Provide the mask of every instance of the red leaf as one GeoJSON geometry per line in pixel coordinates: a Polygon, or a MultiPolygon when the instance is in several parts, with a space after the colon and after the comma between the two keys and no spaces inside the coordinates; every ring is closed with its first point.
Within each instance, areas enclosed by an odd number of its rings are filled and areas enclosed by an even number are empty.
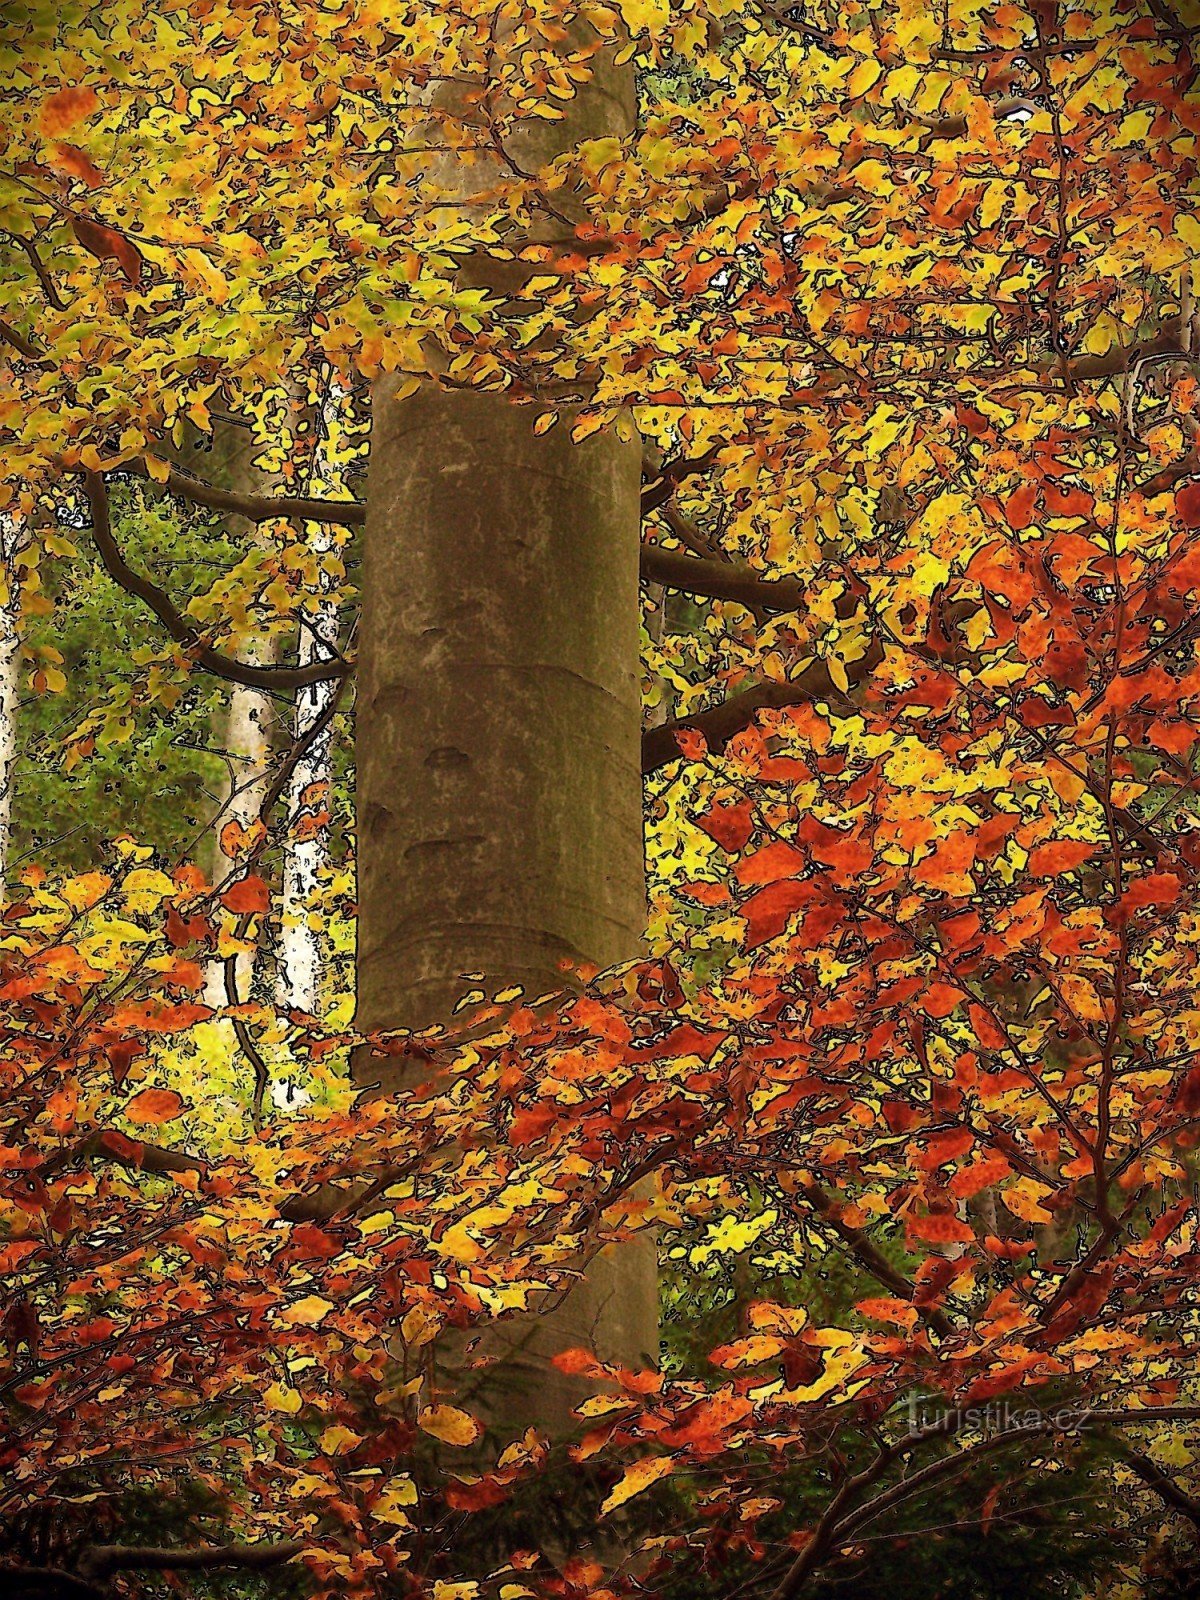
{"type": "Polygon", "coordinates": [[[1200,483],[1191,483],[1186,485],[1177,492],[1175,499],[1176,514],[1183,523],[1190,527],[1200,527],[1200,483]]]}
{"type": "Polygon", "coordinates": [[[1182,887],[1180,879],[1172,873],[1152,873],[1144,876],[1132,883],[1124,892],[1119,903],[1119,911],[1127,916],[1131,911],[1149,905],[1171,905],[1178,898],[1182,887]]]}
{"type": "Polygon", "coordinates": [[[135,286],[140,283],[142,270],[142,257],[132,242],[125,235],[114,229],[80,216],[72,216],[72,228],[80,244],[99,260],[112,259],[117,263],[129,283],[135,286]]]}
{"type": "Polygon", "coordinates": [[[85,153],[73,144],[59,142],[53,148],[51,159],[53,166],[58,170],[81,181],[89,188],[96,188],[101,186],[107,181],[104,174],[99,170],[85,153]]]}
{"type": "Polygon", "coordinates": [[[1023,530],[1032,524],[1037,491],[1035,486],[1027,485],[1016,491],[1005,503],[1005,514],[1011,526],[1016,530],[1023,530]]]}
{"type": "Polygon", "coordinates": [[[973,1003],[968,1006],[968,1013],[972,1027],[980,1044],[989,1049],[996,1050],[1004,1048],[1006,1044],[1004,1033],[986,1010],[978,1004],[973,1003]]]}
{"type": "Polygon", "coordinates": [[[974,1241],[974,1230],[952,1214],[934,1214],[928,1216],[908,1219],[908,1230],[909,1234],[930,1243],[962,1243],[974,1241]]]}
{"type": "Polygon", "coordinates": [[[1028,870],[1035,876],[1051,876],[1071,871],[1094,854],[1099,846],[1082,841],[1055,840],[1036,847],[1030,852],[1028,870]]]}
{"type": "Polygon", "coordinates": [[[939,1019],[948,1016],[955,1010],[965,997],[962,991],[947,983],[936,981],[928,986],[924,998],[924,1011],[931,1017],[939,1019]]]}
{"type": "Polygon", "coordinates": [[[40,1240],[22,1240],[0,1248],[0,1274],[5,1274],[14,1270],[24,1258],[41,1248],[40,1240]]]}
{"type": "Polygon", "coordinates": [[[222,904],[229,910],[238,914],[251,914],[267,912],[270,904],[268,887],[262,879],[256,876],[250,876],[241,879],[228,887],[221,896],[222,904]]]}
{"type": "Polygon", "coordinates": [[[198,915],[185,918],[172,905],[168,910],[165,925],[167,938],[174,948],[180,949],[194,942],[206,940],[211,933],[211,925],[204,916],[198,915]]]}
{"type": "Polygon", "coordinates": [[[699,820],[699,826],[727,851],[734,852],[742,850],[748,841],[753,829],[753,808],[749,799],[735,804],[714,803],[707,814],[699,820]]]}
{"type": "Polygon", "coordinates": [[[782,932],[791,914],[809,902],[815,892],[810,884],[794,879],[788,879],[768,885],[755,894],[740,907],[740,915],[746,919],[747,929],[745,944],[751,950],[782,932]]]}
{"type": "Polygon", "coordinates": [[[175,1118],[185,1109],[186,1104],[180,1095],[174,1091],[162,1089],[148,1089],[133,1098],[125,1108],[125,1114],[131,1122],[141,1125],[164,1123],[175,1118]]]}
{"type": "Polygon", "coordinates": [[[783,841],[776,840],[738,863],[736,873],[739,883],[746,887],[773,884],[781,879],[794,878],[806,870],[807,865],[804,855],[793,846],[783,841]]]}

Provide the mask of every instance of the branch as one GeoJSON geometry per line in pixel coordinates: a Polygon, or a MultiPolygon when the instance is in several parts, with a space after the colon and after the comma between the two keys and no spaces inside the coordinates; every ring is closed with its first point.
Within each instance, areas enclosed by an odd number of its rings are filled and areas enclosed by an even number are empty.
{"type": "Polygon", "coordinates": [[[135,1570],[211,1570],[225,1568],[259,1570],[282,1564],[303,1552],[306,1547],[301,1541],[231,1543],[226,1545],[169,1548],[110,1545],[93,1546],[79,1562],[79,1571],[85,1581],[102,1579],[116,1572],[135,1570]]]}
{"type": "Polygon", "coordinates": [[[99,1584],[59,1567],[32,1566],[0,1560],[0,1573],[4,1579],[4,1593],[12,1600],[54,1600],[58,1597],[77,1597],[81,1600],[109,1600],[108,1591],[99,1584]]]}
{"type": "Polygon", "coordinates": [[[845,1481],[810,1539],[770,1595],[769,1600],[796,1600],[830,1549],[845,1542],[860,1527],[931,1484],[1011,1444],[1052,1434],[1115,1426],[1139,1426],[1167,1420],[1193,1420],[1200,1415],[1200,1406],[1168,1406],[1157,1408],[1124,1408],[1102,1411],[1057,1412],[1028,1423],[987,1436],[960,1450],[953,1451],[897,1482],[865,1504],[848,1510],[843,1518],[836,1515],[849,1497],[846,1486],[862,1487],[880,1475],[880,1470],[923,1444],[952,1437],[969,1413],[950,1412],[946,1418],[884,1449],[874,1464],[855,1479],[845,1481]]]}
{"type": "Polygon", "coordinates": [[[1085,380],[1115,376],[1125,373],[1147,358],[1162,355],[1174,355],[1183,360],[1189,359],[1188,353],[1181,347],[1180,332],[1177,320],[1173,319],[1164,325],[1162,331],[1154,338],[1128,346],[1115,346],[1103,354],[1076,356],[1066,363],[1072,378],[1085,380]]]}
{"type": "Polygon", "coordinates": [[[756,9],[763,18],[788,31],[794,32],[831,56],[842,55],[842,47],[827,33],[800,17],[793,15],[794,1],[779,5],[771,4],[769,0],[758,0],[756,9]]]}
{"type": "Polygon", "coordinates": [[[881,1284],[912,1304],[924,1321],[943,1338],[954,1334],[953,1325],[943,1311],[936,1307],[917,1304],[915,1285],[887,1260],[864,1231],[842,1220],[840,1207],[830,1194],[813,1180],[800,1184],[803,1196],[823,1220],[840,1238],[863,1267],[881,1284]]]}
{"type": "Polygon", "coordinates": [[[48,1158],[37,1173],[43,1182],[78,1161],[102,1159],[128,1170],[158,1174],[191,1172],[204,1176],[209,1171],[207,1163],[184,1152],[146,1144],[108,1129],[100,1129],[48,1158]]]}
{"type": "MultiPolygon", "coordinates": [[[[933,139],[958,139],[967,132],[968,122],[966,116],[952,116],[941,118],[929,117],[910,109],[910,114],[916,122],[925,127],[933,139]]],[[[991,104],[994,121],[1004,121],[1023,111],[1033,115],[1041,109],[1035,102],[1019,96],[1003,98],[991,104]]]]}
{"type": "MultiPolygon", "coordinates": [[[[219,488],[173,467],[161,484],[168,492],[211,509],[241,516],[255,523],[276,519],[323,522],[349,527],[364,526],[366,509],[362,502],[289,497],[236,492],[219,488]]],[[[139,461],[127,464],[121,469],[154,482],[144,463],[139,461]]]]}
{"type": "Polygon", "coordinates": [[[641,552],[641,573],[644,580],[703,597],[734,601],[751,608],[786,612],[801,609],[805,600],[805,586],[796,579],[764,577],[749,568],[711,558],[699,558],[665,550],[653,544],[643,544],[641,552]]]}
{"type": "Polygon", "coordinates": [[[42,261],[34,240],[5,230],[6,235],[23,250],[30,262],[47,299],[55,311],[64,312],[68,307],[59,294],[49,272],[42,261]]]}
{"type": "Polygon", "coordinates": [[[670,530],[680,542],[695,555],[720,561],[726,565],[733,561],[729,553],[695,524],[680,513],[669,501],[660,508],[661,515],[670,530]]]}
{"type": "Polygon", "coordinates": [[[1122,1459],[1134,1474],[1138,1477],[1170,1507],[1181,1515],[1200,1533],[1200,1501],[1188,1493],[1167,1474],[1153,1459],[1119,1441],[1116,1447],[1122,1459]]]}
{"type": "MultiPolygon", "coordinates": [[[[683,758],[676,736],[684,731],[702,734],[710,753],[721,754],[736,735],[751,725],[759,712],[765,709],[779,709],[805,702],[843,697],[846,692],[835,685],[825,661],[815,661],[797,678],[785,683],[760,684],[727,699],[718,706],[689,716],[674,718],[658,726],[644,730],[642,738],[642,772],[647,775],[683,758]]],[[[861,660],[846,664],[849,689],[859,688],[878,664],[882,654],[881,648],[871,648],[861,660]]]]}
{"type": "Polygon", "coordinates": [[[231,682],[269,690],[295,690],[319,682],[345,678],[353,671],[352,664],[340,657],[330,662],[315,661],[304,667],[264,667],[245,663],[222,654],[203,642],[199,629],[179,611],[164,589],[129,566],[112,534],[109,500],[103,476],[87,470],[83,475],[92,516],[91,537],[107,573],[122,589],[138,598],[152,611],[174,641],[187,648],[202,669],[231,682]]]}
{"type": "Polygon", "coordinates": [[[46,355],[11,324],[0,317],[0,338],[25,359],[34,364],[41,366],[51,365],[46,355]]]}
{"type": "Polygon", "coordinates": [[[657,509],[672,497],[679,483],[689,477],[702,474],[711,466],[719,451],[719,446],[714,445],[699,458],[678,458],[661,466],[648,455],[643,459],[644,479],[641,496],[641,508],[643,516],[657,509]]]}

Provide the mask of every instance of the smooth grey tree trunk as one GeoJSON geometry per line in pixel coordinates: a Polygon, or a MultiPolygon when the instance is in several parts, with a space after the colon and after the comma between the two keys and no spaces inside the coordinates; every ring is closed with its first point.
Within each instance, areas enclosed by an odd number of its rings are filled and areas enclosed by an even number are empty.
{"type": "MultiPolygon", "coordinates": [[[[645,920],[638,671],[640,448],[607,432],[574,446],[568,416],[540,439],[532,433],[537,409],[513,405],[503,395],[441,390],[431,382],[401,401],[386,380],[374,392],[357,699],[358,931],[358,1028],[366,1032],[449,1023],[463,991],[520,985],[530,999],[568,986],[581,964],[602,968],[639,955],[645,920]]],[[[640,1242],[603,1253],[561,1308],[504,1322],[487,1335],[487,1355],[500,1358],[475,1406],[501,1434],[519,1433],[532,1423],[559,1437],[569,1431],[581,1386],[546,1365],[553,1352],[581,1344],[607,1359],[638,1363],[657,1359],[657,1284],[653,1248],[640,1242]]],[[[578,141],[632,126],[632,75],[605,61],[559,123],[541,123],[512,142],[523,168],[536,168],[578,141]]],[[[385,1062],[360,1058],[359,1076],[397,1088],[385,1062]]],[[[462,175],[463,192],[488,180],[477,164],[462,175]]],[[[468,1391],[479,1375],[462,1371],[457,1382],[468,1391]]]]}

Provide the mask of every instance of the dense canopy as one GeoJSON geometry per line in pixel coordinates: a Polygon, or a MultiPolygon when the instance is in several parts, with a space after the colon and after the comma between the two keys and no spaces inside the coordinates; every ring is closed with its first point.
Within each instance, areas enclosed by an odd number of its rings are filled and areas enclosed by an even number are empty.
{"type": "Polygon", "coordinates": [[[641,436],[649,953],[548,1003],[502,992],[488,1023],[392,1041],[422,1092],[355,1100],[349,1085],[351,861],[338,855],[312,904],[331,947],[320,1014],[277,1008],[263,987],[212,1000],[203,968],[269,942],[279,803],[302,745],[281,752],[257,819],[223,828],[220,861],[124,837],[82,872],[50,857],[15,873],[0,935],[0,1266],[6,1275],[0,1565],[60,1574],[65,1595],[290,1563],[319,1595],[800,1595],[866,1572],[916,1495],[952,1491],[985,1536],[1036,1464],[1045,1488],[1089,1461],[1199,1526],[1197,1505],[1175,1481],[1194,1439],[1200,1024],[1196,742],[1200,741],[1196,21],[1185,6],[1142,0],[1079,3],[456,0],[113,0],[4,8],[0,58],[0,505],[27,539],[8,576],[23,597],[30,694],[70,694],[43,629],[47,592],[68,610],[91,560],[138,602],[127,661],[57,735],[69,783],[149,721],[187,714],[212,677],[284,692],[336,683],[325,725],[349,717],[369,383],[504,390],[536,429],[641,436]],[[652,1234],[664,1268],[667,1359],[635,1370],[559,1358],[593,1385],[568,1457],[531,1430],[488,1459],[468,1400],[438,1378],[444,1332],[545,1305],[597,1251],[652,1234]],[[254,500],[198,485],[179,452],[228,420],[251,422],[279,492],[254,500]],[[636,131],[587,139],[546,163],[542,136],[603,69],[637,85],[636,131]],[[197,507],[248,513],[259,533],[208,581],[187,564],[197,507]],[[595,1525],[572,1548],[535,1496],[564,1469],[595,1525]],[[340,638],[315,666],[274,665],[319,607],[335,608],[340,638]],[[132,559],[131,532],[175,505],[179,558],[132,559]],[[681,1332],[710,1312],[715,1283],[733,1285],[730,1324],[696,1353],[681,1332]],[[267,1093],[270,1078],[305,1086],[307,1106],[267,1093]]]}

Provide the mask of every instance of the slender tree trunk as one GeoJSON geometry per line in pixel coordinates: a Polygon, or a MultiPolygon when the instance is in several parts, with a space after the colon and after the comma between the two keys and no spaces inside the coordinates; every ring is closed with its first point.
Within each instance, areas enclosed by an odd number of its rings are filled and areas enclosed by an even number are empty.
{"type": "Polygon", "coordinates": [[[5,591],[0,608],[0,900],[6,896],[11,840],[14,778],[17,755],[17,711],[20,678],[19,591],[16,558],[20,548],[20,531],[9,518],[0,517],[0,558],[5,591]]]}
{"type": "MultiPolygon", "coordinates": [[[[645,924],[637,641],[640,449],[607,433],[573,446],[567,417],[540,439],[533,434],[534,413],[495,394],[442,391],[430,383],[400,402],[386,380],[375,389],[365,535],[357,726],[359,908],[358,1025],[364,1032],[447,1022],[464,990],[520,984],[530,998],[564,987],[579,964],[605,966],[638,956],[645,924]]],[[[641,1243],[605,1253],[560,1310],[503,1324],[489,1335],[488,1353],[500,1357],[481,1411],[502,1435],[523,1431],[531,1422],[561,1437],[581,1390],[546,1363],[556,1350],[580,1345],[633,1364],[657,1356],[657,1287],[653,1250],[641,1243]]],[[[559,123],[539,123],[516,154],[524,168],[535,168],[583,138],[628,130],[632,122],[632,74],[605,61],[559,123]]],[[[370,1059],[357,1068],[364,1082],[387,1072],[370,1059]]],[[[472,166],[462,187],[488,181],[472,166]]]]}
{"type": "MultiPolygon", "coordinates": [[[[319,938],[309,923],[309,906],[328,858],[328,828],[311,826],[311,818],[322,809],[331,779],[331,726],[318,734],[292,772],[287,791],[287,830],[284,845],[281,927],[279,943],[278,999],[280,1006],[313,1013],[317,1006],[322,963],[319,938]]],[[[336,604],[324,599],[299,634],[298,664],[330,658],[336,648],[339,618],[336,604]]],[[[325,713],[337,688],[332,682],[314,684],[297,692],[291,735],[296,742],[306,737],[325,713]]],[[[314,525],[310,532],[311,548],[320,556],[334,547],[330,529],[314,525]]]]}
{"type": "MultiPolygon", "coordinates": [[[[218,878],[228,866],[218,844],[221,831],[230,821],[248,827],[258,815],[268,777],[276,706],[268,693],[241,684],[231,686],[225,710],[215,732],[226,761],[227,775],[209,845],[209,875],[218,878]]],[[[251,427],[233,421],[215,420],[211,435],[193,434],[176,456],[182,469],[220,487],[243,492],[269,493],[275,486],[274,479],[255,464],[260,445],[251,427]]],[[[260,536],[257,527],[246,519],[231,514],[222,518],[232,542],[248,554],[260,536]]],[[[205,1002],[219,1008],[227,1003],[224,967],[220,961],[211,963],[205,985],[205,1002]]],[[[244,660],[267,666],[274,660],[274,649],[263,649],[252,641],[239,652],[244,660]]],[[[253,975],[253,960],[247,956],[238,963],[239,991],[244,999],[253,975]]]]}

